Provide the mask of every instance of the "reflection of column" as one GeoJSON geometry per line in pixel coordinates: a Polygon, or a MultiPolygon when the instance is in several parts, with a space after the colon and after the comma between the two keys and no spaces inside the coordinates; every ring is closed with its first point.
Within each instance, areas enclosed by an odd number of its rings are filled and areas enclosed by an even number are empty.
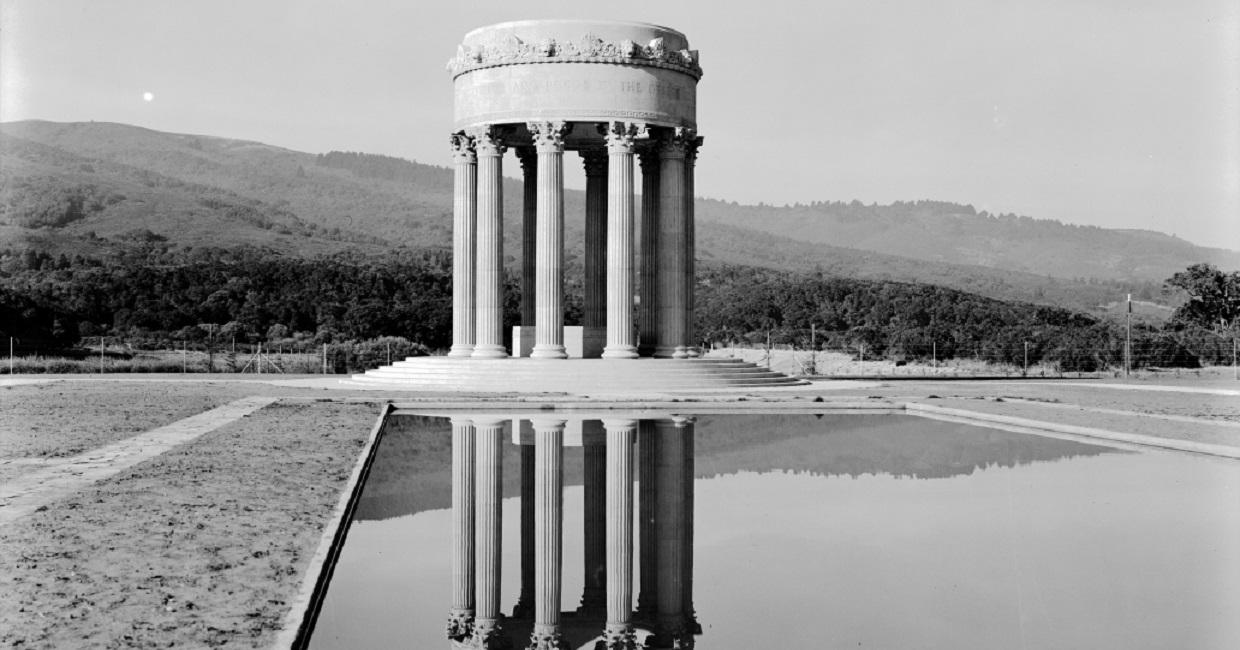
{"type": "Polygon", "coordinates": [[[654,420],[641,420],[639,426],[638,450],[639,456],[639,536],[640,552],[638,612],[643,619],[653,619],[657,609],[657,590],[656,577],[657,573],[655,535],[655,473],[656,433],[654,420]]]}
{"type": "Polygon", "coordinates": [[[454,165],[453,283],[453,343],[448,356],[467,357],[472,353],[475,339],[474,283],[477,173],[473,138],[461,133],[451,135],[454,165]]]}
{"type": "Polygon", "coordinates": [[[578,611],[592,616],[603,611],[606,603],[606,495],[607,448],[599,444],[587,444],[583,443],[583,506],[584,584],[582,600],[578,611]]]}
{"type": "Polygon", "coordinates": [[[599,148],[579,151],[583,160],[586,180],[586,198],[584,266],[583,306],[582,321],[585,356],[598,356],[601,351],[601,343],[596,337],[603,334],[607,323],[606,292],[607,286],[608,154],[599,148]]]}
{"type": "Polygon", "coordinates": [[[474,615],[475,594],[474,589],[474,477],[475,461],[474,429],[469,419],[452,418],[452,550],[451,565],[452,577],[452,598],[446,635],[451,639],[461,641],[471,635],[474,615]]]}
{"type": "Polygon", "coordinates": [[[562,537],[562,487],[563,453],[562,449],[564,420],[534,419],[533,424],[535,435],[535,552],[535,618],[529,647],[533,650],[559,649],[562,642],[560,628],[562,537]]]}
{"type": "Polygon", "coordinates": [[[513,617],[527,617],[533,612],[535,574],[534,533],[534,490],[535,478],[534,474],[535,452],[533,445],[520,444],[521,462],[521,495],[520,499],[521,509],[520,531],[521,547],[521,586],[519,598],[513,613],[513,617]]]}
{"type": "Polygon", "coordinates": [[[634,137],[637,131],[636,125],[616,122],[607,129],[608,163],[607,257],[607,299],[606,314],[607,344],[602,356],[606,358],[634,358],[638,356],[634,338],[633,311],[633,216],[634,200],[633,167],[634,137]]]}
{"type": "Polygon", "coordinates": [[[605,648],[628,649],[635,645],[631,617],[632,609],[633,507],[633,445],[637,431],[637,422],[633,420],[604,420],[607,438],[606,453],[606,527],[607,617],[604,632],[605,648]]]}
{"type": "Polygon", "coordinates": [[[684,338],[684,331],[686,304],[684,292],[685,258],[684,188],[685,180],[684,166],[685,158],[686,129],[677,128],[665,136],[659,147],[660,167],[658,221],[658,253],[659,267],[656,281],[659,303],[656,314],[656,328],[659,334],[654,356],[665,358],[685,358],[687,354],[684,338]]]}
{"type": "Polygon", "coordinates": [[[488,127],[475,132],[475,147],[478,164],[477,231],[476,320],[476,341],[472,354],[473,358],[501,358],[507,356],[502,337],[503,288],[502,283],[503,257],[503,238],[502,159],[505,149],[497,127],[488,127]]]}
{"type": "Polygon", "coordinates": [[[683,579],[685,510],[684,495],[684,430],[678,421],[661,420],[656,422],[655,496],[656,500],[655,532],[657,561],[657,574],[656,578],[658,595],[656,624],[659,641],[668,647],[681,647],[677,644],[685,637],[683,579]]]}
{"type": "Polygon", "coordinates": [[[516,151],[523,173],[522,251],[521,308],[521,327],[534,327],[535,319],[536,233],[537,187],[537,155],[532,147],[519,147],[516,151]]]}
{"type": "Polygon", "coordinates": [[[529,123],[528,127],[533,137],[538,159],[538,173],[536,301],[536,342],[530,357],[543,358],[566,358],[563,342],[563,312],[562,305],[563,283],[563,189],[562,170],[564,123],[553,123],[529,123]]]}
{"type": "Polygon", "coordinates": [[[476,516],[477,520],[477,602],[473,641],[477,647],[486,648],[499,645],[502,639],[500,605],[502,521],[502,455],[503,421],[474,419],[477,438],[476,516]]]}
{"type": "Polygon", "coordinates": [[[695,421],[691,418],[686,418],[677,422],[683,428],[684,458],[684,506],[685,510],[683,576],[683,595],[682,608],[690,634],[702,634],[702,628],[697,620],[693,602],[694,538],[695,474],[695,421]]]}
{"type": "Polygon", "coordinates": [[[638,349],[640,356],[652,356],[656,348],[658,335],[656,315],[660,304],[657,277],[660,269],[658,251],[659,161],[657,147],[648,147],[639,153],[640,165],[642,176],[642,201],[640,231],[639,316],[638,320],[639,336],[638,349]]]}
{"type": "Polygon", "coordinates": [[[689,357],[697,357],[702,354],[696,345],[697,340],[694,327],[695,311],[696,266],[695,262],[696,248],[696,234],[694,192],[695,185],[694,181],[697,152],[703,140],[701,137],[690,137],[686,148],[685,169],[685,203],[684,212],[685,234],[685,298],[686,306],[684,332],[686,349],[689,357]]]}

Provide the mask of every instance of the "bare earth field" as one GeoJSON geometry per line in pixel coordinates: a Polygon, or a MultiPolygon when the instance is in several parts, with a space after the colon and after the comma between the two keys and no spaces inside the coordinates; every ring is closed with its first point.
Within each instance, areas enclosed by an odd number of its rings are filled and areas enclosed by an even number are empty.
{"type": "MultiPolygon", "coordinates": [[[[467,396],[342,390],[334,382],[308,378],[304,384],[213,375],[194,380],[128,376],[98,379],[30,377],[44,383],[0,379],[0,479],[9,487],[56,466],[243,398],[263,397],[280,399],[93,483],[89,481],[0,526],[0,646],[21,648],[130,647],[268,647],[274,642],[376,417],[380,403],[389,399],[461,399],[467,396]]],[[[761,404],[782,401],[812,406],[814,398],[871,398],[936,404],[956,409],[1240,447],[1240,384],[1227,375],[1114,381],[889,381],[861,388],[826,381],[792,392],[738,393],[707,398],[761,404]]],[[[7,503],[0,499],[1,523],[7,503]]]]}

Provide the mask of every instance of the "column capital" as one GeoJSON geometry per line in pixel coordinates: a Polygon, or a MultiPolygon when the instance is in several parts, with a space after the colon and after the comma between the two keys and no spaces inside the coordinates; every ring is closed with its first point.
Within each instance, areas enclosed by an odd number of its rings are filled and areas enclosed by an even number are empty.
{"type": "Polygon", "coordinates": [[[449,617],[447,623],[446,635],[450,640],[462,642],[471,637],[473,633],[473,611],[466,609],[454,609],[449,613],[449,617]]]}
{"type": "Polygon", "coordinates": [[[477,156],[503,156],[507,148],[503,140],[506,130],[499,126],[492,125],[470,129],[466,133],[473,138],[477,156]]]}
{"type": "Polygon", "coordinates": [[[608,624],[605,629],[603,635],[603,647],[607,650],[633,650],[636,646],[636,638],[635,633],[630,625],[616,625],[608,624]]]}
{"type": "Polygon", "coordinates": [[[545,122],[527,122],[527,128],[530,132],[536,149],[538,153],[562,153],[564,149],[564,137],[568,130],[568,124],[562,121],[549,121],[545,122]]]}
{"type": "Polygon", "coordinates": [[[675,127],[665,132],[659,140],[658,150],[661,158],[685,158],[696,137],[696,130],[685,127],[675,127]]]}
{"type": "Polygon", "coordinates": [[[608,153],[633,153],[636,148],[635,139],[640,135],[648,134],[648,127],[645,123],[627,122],[620,122],[616,121],[600,126],[600,130],[605,138],[608,153]]]}
{"type": "Polygon", "coordinates": [[[521,167],[524,172],[528,174],[537,172],[537,152],[533,146],[520,146],[514,147],[514,151],[521,167]]]}
{"type": "Polygon", "coordinates": [[[696,135],[687,142],[686,153],[686,163],[690,166],[694,165],[696,162],[698,151],[703,144],[704,138],[696,135]]]}
{"type": "Polygon", "coordinates": [[[458,132],[450,135],[450,142],[452,149],[453,161],[457,164],[472,164],[476,163],[476,156],[474,138],[462,132],[458,132]]]}
{"type": "Polygon", "coordinates": [[[610,149],[594,148],[582,149],[578,152],[582,159],[584,169],[586,177],[602,178],[606,176],[608,168],[608,157],[607,153],[610,149]]]}
{"type": "Polygon", "coordinates": [[[535,417],[530,418],[531,424],[536,431],[540,430],[545,431],[563,431],[566,425],[566,419],[560,418],[554,418],[535,417]]]}

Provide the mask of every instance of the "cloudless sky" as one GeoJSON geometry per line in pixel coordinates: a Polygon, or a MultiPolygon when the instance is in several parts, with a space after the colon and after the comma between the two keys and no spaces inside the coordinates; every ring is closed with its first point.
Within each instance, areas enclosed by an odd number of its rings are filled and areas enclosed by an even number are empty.
{"type": "Polygon", "coordinates": [[[701,55],[705,75],[699,84],[699,131],[704,137],[696,184],[699,195],[747,203],[787,203],[833,200],[891,201],[928,198],[965,202],[984,209],[1100,226],[1161,230],[1202,244],[1240,249],[1240,6],[1231,0],[875,0],[724,2],[523,2],[215,0],[4,0],[0,7],[0,120],[119,121],[160,130],[255,140],[304,151],[350,150],[392,155],[447,166],[452,84],[444,66],[466,31],[485,24],[527,18],[575,17],[635,20],[667,25],[684,32],[701,55]]]}

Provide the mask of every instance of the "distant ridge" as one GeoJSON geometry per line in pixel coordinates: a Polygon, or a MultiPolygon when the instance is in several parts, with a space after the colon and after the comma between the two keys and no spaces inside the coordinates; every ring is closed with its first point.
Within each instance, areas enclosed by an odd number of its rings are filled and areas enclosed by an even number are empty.
{"type": "MultiPolygon", "coordinates": [[[[134,239],[159,239],[176,246],[256,246],[298,256],[348,251],[378,253],[395,248],[448,248],[451,241],[452,179],[450,169],[384,156],[345,152],[310,154],[259,143],[204,135],[172,134],[123,124],[26,121],[0,124],[0,247],[45,249],[53,253],[93,254],[134,239]]],[[[698,256],[704,264],[723,262],[862,278],[935,283],[996,298],[1021,300],[1099,312],[1129,291],[1144,300],[1157,301],[1160,281],[1190,264],[1205,261],[1227,268],[1240,268],[1240,253],[1202,247],[1159,233],[1074,226],[1023,217],[977,213],[971,206],[937,201],[898,202],[885,207],[832,201],[792,207],[749,206],[699,198],[698,256]]],[[[519,259],[520,182],[505,179],[506,262],[515,268],[519,259]]],[[[568,265],[580,264],[584,193],[569,190],[566,194],[568,265]]]]}

